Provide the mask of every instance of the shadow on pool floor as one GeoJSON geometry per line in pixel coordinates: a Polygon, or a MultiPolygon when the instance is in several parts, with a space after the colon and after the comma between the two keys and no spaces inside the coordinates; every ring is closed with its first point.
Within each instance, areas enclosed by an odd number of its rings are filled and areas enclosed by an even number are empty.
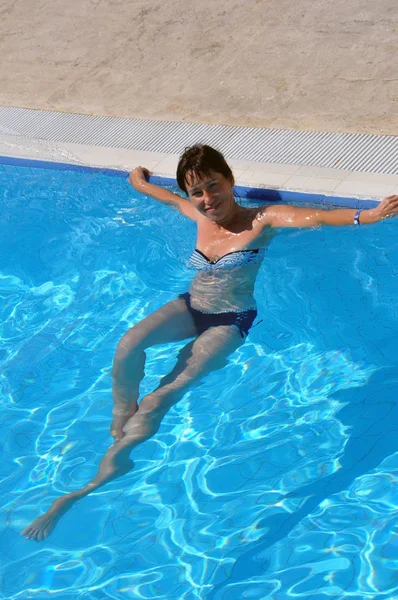
{"type": "Polygon", "coordinates": [[[397,451],[398,397],[398,368],[387,367],[378,369],[371,377],[367,384],[363,387],[336,392],[333,397],[345,405],[337,414],[343,426],[348,427],[350,436],[345,448],[344,454],[340,459],[341,468],[332,474],[305,485],[284,496],[286,498],[310,496],[296,512],[291,514],[282,513],[279,517],[274,514],[258,523],[257,530],[264,529],[268,532],[261,539],[246,546],[246,550],[237,558],[228,578],[215,586],[206,596],[206,600],[215,600],[222,597],[217,595],[225,586],[263,575],[269,563],[267,551],[273,545],[286,537],[294,528],[301,521],[326,499],[333,495],[349,488],[355,479],[373,470],[386,458],[397,451]]]}

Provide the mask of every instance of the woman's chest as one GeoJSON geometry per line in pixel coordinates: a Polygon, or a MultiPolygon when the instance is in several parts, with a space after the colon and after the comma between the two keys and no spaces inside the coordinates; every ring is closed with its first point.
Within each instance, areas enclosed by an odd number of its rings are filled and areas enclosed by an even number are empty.
{"type": "Polygon", "coordinates": [[[224,231],[204,226],[205,227],[198,227],[196,247],[210,259],[216,259],[228,253],[244,249],[260,248],[268,245],[273,238],[274,234],[271,230],[265,231],[255,227],[251,227],[250,229],[238,232],[224,231]]]}

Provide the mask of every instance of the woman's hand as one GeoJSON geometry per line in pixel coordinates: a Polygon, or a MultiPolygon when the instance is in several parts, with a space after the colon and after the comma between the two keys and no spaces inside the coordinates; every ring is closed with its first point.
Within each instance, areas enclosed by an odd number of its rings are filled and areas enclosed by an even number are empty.
{"type": "Polygon", "coordinates": [[[392,195],[383,199],[376,208],[372,209],[372,213],[373,213],[377,220],[380,220],[388,218],[398,213],[398,195],[392,195]]]}
{"type": "Polygon", "coordinates": [[[130,183],[135,189],[139,189],[141,184],[146,182],[150,175],[150,171],[144,167],[138,166],[133,169],[130,173],[128,178],[130,183]]]}

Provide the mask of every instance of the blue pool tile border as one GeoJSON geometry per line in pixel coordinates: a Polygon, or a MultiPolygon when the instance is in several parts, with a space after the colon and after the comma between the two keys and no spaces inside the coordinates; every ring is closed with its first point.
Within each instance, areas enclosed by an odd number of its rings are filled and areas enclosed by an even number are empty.
{"type": "MultiPolygon", "coordinates": [[[[308,204],[318,204],[352,208],[372,208],[378,205],[379,202],[375,200],[366,200],[349,197],[344,197],[321,194],[264,188],[257,188],[253,187],[236,185],[235,188],[236,192],[239,197],[255,201],[276,202],[300,202],[308,204]]],[[[115,169],[58,162],[44,161],[40,160],[5,156],[0,156],[0,168],[4,166],[6,171],[8,167],[19,167],[80,172],[103,174],[123,178],[127,178],[130,172],[115,169]]],[[[149,181],[156,185],[177,186],[176,179],[162,176],[151,175],[149,181]]]]}
{"type": "Polygon", "coordinates": [[[0,155],[0,166],[7,166],[50,169],[54,170],[87,172],[100,173],[122,177],[127,177],[129,172],[119,171],[120,170],[101,167],[95,167],[83,165],[79,165],[68,163],[46,161],[35,159],[31,159],[15,157],[3,156],[0,155]]]}

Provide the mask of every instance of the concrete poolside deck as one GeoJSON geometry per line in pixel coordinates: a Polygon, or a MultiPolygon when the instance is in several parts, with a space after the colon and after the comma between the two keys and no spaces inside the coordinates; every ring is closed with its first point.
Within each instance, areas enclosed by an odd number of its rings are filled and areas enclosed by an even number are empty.
{"type": "Polygon", "coordinates": [[[378,199],[391,194],[398,194],[398,138],[391,136],[375,136],[344,134],[303,134],[286,130],[276,130],[218,127],[207,125],[191,126],[183,123],[146,121],[115,118],[105,118],[41,111],[17,109],[4,109],[0,108],[0,156],[59,162],[85,166],[109,167],[127,171],[139,163],[156,175],[174,178],[179,155],[185,144],[194,141],[217,142],[217,148],[228,151],[226,155],[235,175],[236,183],[243,186],[291,191],[301,191],[335,198],[337,205],[340,198],[378,199]],[[286,146],[289,160],[279,163],[276,158],[283,156],[286,146]],[[336,163],[340,168],[331,168],[326,165],[336,163]]]}
{"type": "Polygon", "coordinates": [[[398,14],[396,0],[336,0],[332,3],[325,0],[249,0],[222,2],[183,0],[136,0],[127,3],[120,0],[46,0],[34,5],[26,0],[15,0],[11,3],[0,0],[1,22],[0,105],[110,116],[186,121],[201,123],[343,132],[353,132],[398,135],[398,14]]]}

